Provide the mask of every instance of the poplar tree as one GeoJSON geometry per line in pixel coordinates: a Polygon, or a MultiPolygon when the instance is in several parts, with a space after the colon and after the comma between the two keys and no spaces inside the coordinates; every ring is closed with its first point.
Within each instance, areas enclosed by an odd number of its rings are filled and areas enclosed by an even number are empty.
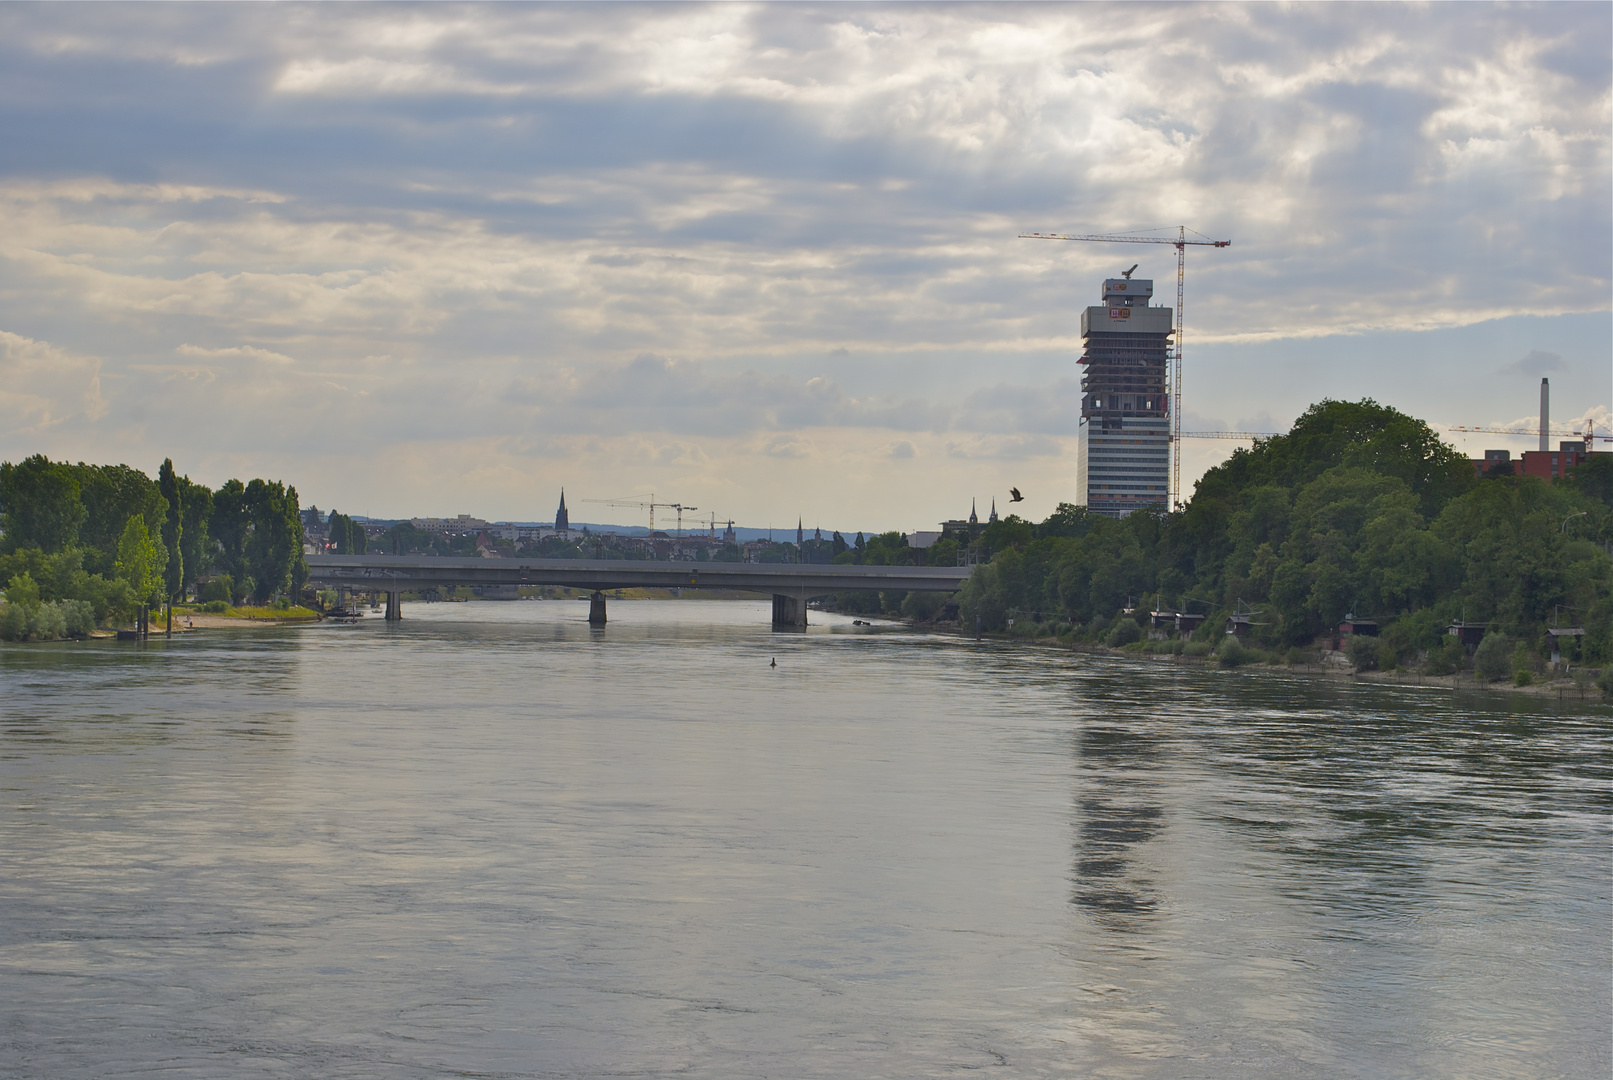
{"type": "Polygon", "coordinates": [[[158,486],[166,505],[166,513],[161,534],[166,556],[163,579],[167,597],[171,600],[181,596],[184,584],[182,541],[183,531],[182,496],[171,458],[166,458],[159,470],[158,486]]]}

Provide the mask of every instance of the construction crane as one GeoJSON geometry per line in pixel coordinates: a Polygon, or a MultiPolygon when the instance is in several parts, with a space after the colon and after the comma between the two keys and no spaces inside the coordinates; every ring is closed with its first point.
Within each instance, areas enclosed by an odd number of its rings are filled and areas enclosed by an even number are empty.
{"type": "Polygon", "coordinates": [[[697,510],[699,507],[670,502],[657,502],[653,492],[646,495],[636,495],[613,499],[584,499],[579,502],[604,504],[619,507],[631,507],[648,510],[649,520],[649,530],[652,535],[655,531],[655,509],[660,508],[674,509],[677,513],[677,531],[680,537],[682,531],[681,520],[683,512],[697,510]]]}
{"type": "MultiPolygon", "coordinates": [[[[1186,439],[1218,439],[1245,440],[1271,438],[1281,434],[1276,432],[1212,431],[1190,431],[1180,433],[1179,437],[1186,439]]],[[[1445,430],[1452,434],[1489,433],[1533,438],[1540,434],[1538,428],[1495,427],[1450,425],[1445,430]]],[[[1588,424],[1585,431],[1566,429],[1548,428],[1546,434],[1551,437],[1568,438],[1613,442],[1613,434],[1605,435],[1595,434],[1593,425],[1588,424]]]]}
{"type": "MultiPolygon", "coordinates": [[[[1449,425],[1446,430],[1451,433],[1484,433],[1531,437],[1536,437],[1541,433],[1538,427],[1528,429],[1475,426],[1449,425]]],[[[1613,434],[1605,435],[1594,434],[1594,423],[1587,422],[1587,428],[1583,431],[1564,429],[1548,428],[1545,433],[1548,437],[1560,437],[1581,438],[1588,440],[1613,441],[1613,434]]]]}
{"type": "Polygon", "coordinates": [[[1185,246],[1206,246],[1221,248],[1230,246],[1231,240],[1214,240],[1195,232],[1202,239],[1190,240],[1186,238],[1187,226],[1177,226],[1178,236],[1174,238],[1119,234],[1097,234],[1085,235],[1038,233],[1019,233],[1019,238],[1044,239],[1112,243],[1167,244],[1176,247],[1178,258],[1177,292],[1173,357],[1174,365],[1170,390],[1172,401],[1172,476],[1169,495],[1172,505],[1179,504],[1180,482],[1180,439],[1184,437],[1181,428],[1181,390],[1184,319],[1185,246]]]}

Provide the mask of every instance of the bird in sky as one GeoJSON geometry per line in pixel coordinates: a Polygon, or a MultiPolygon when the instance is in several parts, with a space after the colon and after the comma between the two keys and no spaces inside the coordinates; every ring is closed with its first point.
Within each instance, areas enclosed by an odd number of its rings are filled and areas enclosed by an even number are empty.
{"type": "Polygon", "coordinates": [[[1023,497],[1018,488],[1016,487],[1010,487],[1010,501],[1014,503],[1023,501],[1023,497]]]}

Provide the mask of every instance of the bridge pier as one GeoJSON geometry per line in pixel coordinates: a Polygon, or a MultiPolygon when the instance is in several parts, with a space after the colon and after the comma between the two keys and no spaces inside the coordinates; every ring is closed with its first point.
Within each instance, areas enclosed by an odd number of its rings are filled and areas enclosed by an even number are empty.
{"type": "Polygon", "coordinates": [[[776,628],[785,627],[794,628],[807,626],[806,614],[807,610],[805,598],[781,594],[772,594],[772,625],[776,628]]]}
{"type": "Polygon", "coordinates": [[[401,603],[401,595],[399,591],[392,590],[387,592],[387,600],[385,614],[385,620],[389,622],[402,620],[401,603]]]}
{"type": "Polygon", "coordinates": [[[603,591],[594,591],[590,598],[590,610],[588,621],[590,625],[599,626],[605,625],[607,621],[606,596],[603,591]]]}

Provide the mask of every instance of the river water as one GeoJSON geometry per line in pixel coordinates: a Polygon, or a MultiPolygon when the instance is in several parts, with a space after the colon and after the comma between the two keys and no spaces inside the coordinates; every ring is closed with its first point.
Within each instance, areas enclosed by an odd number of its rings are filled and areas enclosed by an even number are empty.
{"type": "Polygon", "coordinates": [[[590,631],[584,603],[546,602],[409,605],[404,623],[202,632],[165,644],[68,643],[0,648],[0,1075],[8,1077],[954,1077],[1224,1077],[1607,1078],[1611,1066],[1613,713],[1604,707],[1119,660],[925,635],[815,613],[807,633],[772,633],[764,602],[611,601],[609,627],[590,631]]]}

